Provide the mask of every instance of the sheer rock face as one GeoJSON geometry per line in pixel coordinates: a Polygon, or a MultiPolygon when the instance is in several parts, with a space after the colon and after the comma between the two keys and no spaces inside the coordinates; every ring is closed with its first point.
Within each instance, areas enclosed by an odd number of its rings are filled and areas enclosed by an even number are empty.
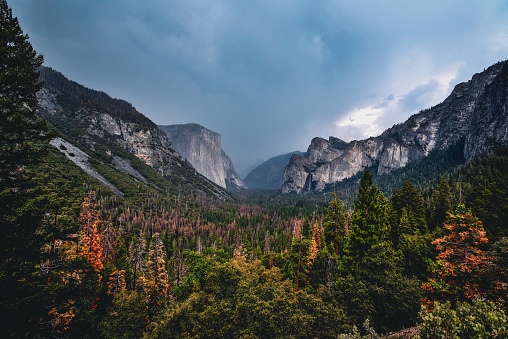
{"type": "Polygon", "coordinates": [[[40,67],[41,78],[45,83],[44,88],[39,91],[38,96],[39,105],[38,114],[44,117],[57,128],[77,141],[93,150],[99,145],[103,146],[105,142],[114,144],[131,153],[163,175],[170,175],[183,170],[193,173],[198,174],[187,161],[173,149],[167,136],[150,120],[125,101],[111,98],[105,93],[89,89],[65,78],[62,74],[46,67],[40,67]]]}
{"type": "Polygon", "coordinates": [[[232,162],[228,155],[222,150],[221,141],[221,135],[197,124],[184,124],[180,125],[158,126],[169,138],[174,149],[190,162],[198,172],[219,186],[226,188],[247,188],[236,173],[232,162]]]}
{"type": "Polygon", "coordinates": [[[301,193],[313,190],[322,190],[326,185],[348,178],[369,167],[375,166],[380,175],[402,167],[415,160],[425,157],[433,150],[445,150],[463,141],[465,160],[469,160],[500,145],[508,145],[508,62],[500,62],[473,76],[471,80],[457,85],[449,96],[440,104],[412,116],[406,122],[394,126],[377,137],[347,143],[331,136],[329,140],[314,138],[304,156],[293,156],[284,171],[281,188],[281,193],[301,193]]]}

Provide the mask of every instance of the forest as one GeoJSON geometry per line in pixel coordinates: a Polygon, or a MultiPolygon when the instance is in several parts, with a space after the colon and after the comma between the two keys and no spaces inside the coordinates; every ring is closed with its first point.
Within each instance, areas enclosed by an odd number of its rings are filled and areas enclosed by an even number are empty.
{"type": "Polygon", "coordinates": [[[44,59],[36,53],[4,0],[0,0],[1,39],[0,102],[0,310],[0,325],[5,337],[54,338],[451,338],[507,337],[508,255],[508,150],[502,146],[469,162],[453,162],[454,154],[438,155],[425,166],[416,166],[381,177],[366,170],[361,175],[326,191],[324,195],[286,196],[259,195],[219,197],[193,188],[180,177],[162,176],[140,163],[132,162],[150,183],[143,183],[107,164],[98,150],[89,152],[92,164],[126,196],[119,198],[80,169],[48,141],[57,136],[73,140],[37,116],[37,93],[42,87],[37,69],[44,59]]]}

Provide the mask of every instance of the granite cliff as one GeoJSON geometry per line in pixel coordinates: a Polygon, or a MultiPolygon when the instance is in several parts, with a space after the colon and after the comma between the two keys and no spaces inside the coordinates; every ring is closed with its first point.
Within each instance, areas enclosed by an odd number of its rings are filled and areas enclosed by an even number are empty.
{"type": "Polygon", "coordinates": [[[233,164],[230,158],[224,151],[221,144],[221,135],[197,124],[180,124],[178,125],[158,126],[169,138],[174,149],[192,164],[195,169],[201,174],[216,184],[224,188],[244,189],[246,186],[235,172],[233,164]]]}
{"type": "Polygon", "coordinates": [[[389,128],[379,136],[363,140],[355,140],[347,143],[337,138],[331,137],[327,140],[322,138],[314,138],[304,156],[293,155],[284,171],[281,187],[281,193],[300,193],[324,189],[326,185],[348,178],[367,168],[376,168],[380,175],[405,166],[409,163],[427,157],[431,151],[443,151],[459,144],[463,144],[464,160],[469,160],[500,145],[508,145],[508,62],[500,62],[473,76],[471,80],[457,85],[449,96],[440,104],[411,116],[407,121],[389,128]]]}
{"type": "Polygon", "coordinates": [[[158,128],[156,124],[139,112],[129,103],[123,100],[115,99],[103,92],[92,90],[68,79],[60,73],[49,68],[40,67],[40,79],[44,81],[44,86],[38,93],[38,99],[39,103],[38,114],[46,119],[61,133],[69,137],[83,150],[88,150],[102,153],[104,159],[109,159],[109,164],[143,182],[147,180],[134,171],[128,159],[121,158],[120,153],[126,151],[154,169],[161,175],[175,177],[188,183],[202,191],[208,191],[220,196],[228,196],[222,190],[217,188],[195,170],[192,165],[171,147],[171,143],[165,133],[158,128]]]}

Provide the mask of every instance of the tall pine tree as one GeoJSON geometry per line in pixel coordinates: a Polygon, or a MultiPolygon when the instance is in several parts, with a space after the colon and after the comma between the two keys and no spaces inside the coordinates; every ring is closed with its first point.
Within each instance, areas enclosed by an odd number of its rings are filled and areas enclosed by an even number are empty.
{"type": "Polygon", "coordinates": [[[346,265],[346,270],[355,270],[365,255],[374,245],[378,244],[386,239],[388,235],[389,229],[387,221],[387,201],[383,194],[373,183],[372,175],[366,170],[360,181],[360,187],[354,205],[354,211],[352,215],[352,223],[348,238],[347,251],[349,259],[346,265]]]}
{"type": "Polygon", "coordinates": [[[21,187],[26,183],[27,175],[27,166],[40,163],[44,158],[46,151],[40,147],[42,142],[47,140],[47,127],[45,121],[38,119],[35,115],[38,103],[36,93],[42,88],[42,84],[38,81],[39,77],[38,67],[42,65],[43,57],[36,54],[28,40],[28,36],[23,34],[17,19],[12,17],[12,12],[5,0],[0,0],[0,90],[0,191],[10,190],[21,187]]]}
{"type": "Polygon", "coordinates": [[[5,0],[0,0],[0,307],[6,314],[0,317],[7,324],[0,324],[4,334],[21,337],[27,335],[38,320],[36,310],[38,277],[36,267],[39,262],[40,248],[44,239],[41,235],[40,227],[43,214],[41,198],[35,193],[30,179],[31,167],[41,163],[45,158],[44,144],[48,139],[46,123],[36,117],[37,101],[36,93],[43,87],[38,81],[39,75],[37,68],[43,63],[43,58],[35,52],[28,40],[28,36],[23,33],[16,18],[12,16],[12,12],[5,0]]]}
{"type": "Polygon", "coordinates": [[[431,224],[434,228],[442,226],[447,219],[448,213],[452,212],[452,206],[451,201],[452,199],[450,187],[448,183],[444,177],[442,177],[438,185],[437,192],[434,193],[432,202],[431,207],[431,224]]]}
{"type": "Polygon", "coordinates": [[[396,219],[391,222],[392,227],[391,232],[391,238],[394,246],[397,247],[400,235],[403,234],[413,234],[418,233],[423,234],[427,233],[427,227],[425,215],[425,208],[423,200],[411,181],[407,180],[401,190],[395,190],[390,199],[393,215],[396,219]]]}
{"type": "Polygon", "coordinates": [[[345,221],[346,223],[346,218],[344,213],[342,201],[338,199],[335,193],[332,193],[334,198],[330,201],[324,223],[324,230],[325,242],[328,247],[329,245],[330,252],[334,253],[335,255],[339,255],[343,248],[345,244],[346,234],[347,236],[345,221]]]}

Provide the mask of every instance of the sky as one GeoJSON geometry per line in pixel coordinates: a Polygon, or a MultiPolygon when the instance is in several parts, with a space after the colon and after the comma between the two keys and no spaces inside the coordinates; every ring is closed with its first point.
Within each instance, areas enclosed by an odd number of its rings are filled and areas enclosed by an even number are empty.
{"type": "Polygon", "coordinates": [[[421,110],[438,104],[448,96],[456,84],[466,81],[494,63],[508,59],[508,0],[471,1],[467,0],[362,0],[116,0],[7,0],[36,51],[44,56],[44,64],[62,73],[71,80],[129,102],[140,112],[161,125],[196,123],[221,134],[223,147],[243,179],[252,163],[296,150],[305,151],[313,138],[334,136],[347,141],[375,136],[421,110]]]}

